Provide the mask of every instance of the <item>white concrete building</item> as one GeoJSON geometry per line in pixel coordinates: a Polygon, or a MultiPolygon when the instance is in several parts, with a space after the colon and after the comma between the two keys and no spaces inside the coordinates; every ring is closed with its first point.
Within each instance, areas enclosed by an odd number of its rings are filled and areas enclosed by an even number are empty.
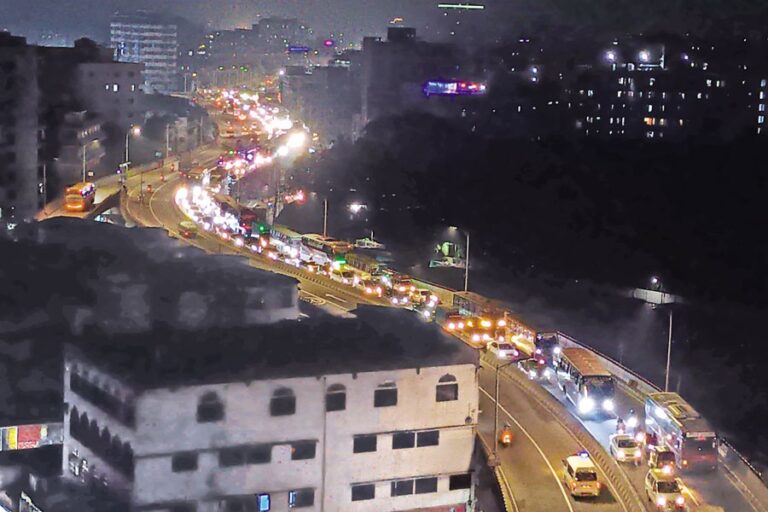
{"type": "Polygon", "coordinates": [[[68,348],[65,365],[65,417],[64,472],[71,477],[106,479],[107,485],[130,501],[134,510],[161,511],[285,511],[296,508],[308,511],[405,511],[456,512],[469,510],[473,499],[471,463],[478,412],[477,353],[403,311],[363,308],[356,319],[313,318],[299,322],[289,321],[250,330],[179,334],[168,337],[118,338],[75,342],[68,348]]]}
{"type": "Polygon", "coordinates": [[[144,84],[145,92],[169,93],[178,90],[177,61],[178,56],[177,25],[162,19],[161,15],[144,11],[137,11],[133,13],[115,13],[110,23],[110,42],[115,51],[115,58],[121,62],[143,63],[145,67],[144,84]]]}

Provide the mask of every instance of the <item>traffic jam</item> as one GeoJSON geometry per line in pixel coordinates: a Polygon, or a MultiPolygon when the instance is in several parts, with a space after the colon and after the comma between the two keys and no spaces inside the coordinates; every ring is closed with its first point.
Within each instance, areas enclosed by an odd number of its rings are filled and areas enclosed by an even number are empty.
{"type": "MultiPolygon", "coordinates": [[[[254,144],[233,148],[219,160],[217,167],[186,175],[187,183],[176,190],[175,203],[187,218],[179,230],[183,237],[194,238],[202,231],[249,252],[324,277],[378,303],[413,310],[425,321],[438,323],[443,330],[484,353],[498,365],[508,363],[528,379],[543,386],[578,418],[614,459],[625,467],[652,506],[659,510],[689,510],[697,495],[683,482],[682,475],[718,470],[718,436],[710,424],[676,393],[661,392],[648,395],[640,413],[619,403],[618,383],[597,355],[586,349],[562,343],[557,334],[537,333],[495,302],[472,292],[450,292],[451,303],[442,303],[437,294],[409,276],[391,269],[384,246],[368,238],[351,242],[317,234],[302,234],[280,225],[267,223],[268,211],[279,198],[246,207],[232,200],[232,188],[245,174],[273,164],[274,159],[296,150],[306,151],[313,140],[306,129],[295,131],[293,122],[280,108],[260,105],[258,95],[228,91],[208,91],[206,103],[239,122],[237,135],[248,133],[267,138],[271,146],[254,144]]],[[[564,486],[576,498],[596,498],[606,490],[591,455],[583,450],[563,460],[559,472],[564,486]]],[[[279,199],[284,203],[304,201],[305,191],[296,190],[283,193],[279,199]]],[[[503,446],[513,445],[509,426],[502,429],[497,442],[503,446]]]]}

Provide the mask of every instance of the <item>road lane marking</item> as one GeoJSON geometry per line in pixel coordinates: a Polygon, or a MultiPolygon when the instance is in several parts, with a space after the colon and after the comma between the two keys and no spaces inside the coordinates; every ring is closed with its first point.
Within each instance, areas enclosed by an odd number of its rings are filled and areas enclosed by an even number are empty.
{"type": "Polygon", "coordinates": [[[330,298],[334,299],[342,303],[348,303],[348,301],[347,301],[329,293],[325,293],[326,296],[330,298]]]}
{"type": "MultiPolygon", "coordinates": [[[[562,495],[570,511],[570,512],[574,512],[573,507],[554,468],[551,464],[541,448],[526,429],[514,418],[504,406],[499,403],[497,405],[501,411],[503,411],[517,426],[526,436],[530,440],[545,462],[553,476],[562,495]]],[[[493,403],[497,403],[492,396],[480,387],[479,390],[483,392],[493,403]]],[[[494,438],[493,443],[497,442],[494,438]]]]}

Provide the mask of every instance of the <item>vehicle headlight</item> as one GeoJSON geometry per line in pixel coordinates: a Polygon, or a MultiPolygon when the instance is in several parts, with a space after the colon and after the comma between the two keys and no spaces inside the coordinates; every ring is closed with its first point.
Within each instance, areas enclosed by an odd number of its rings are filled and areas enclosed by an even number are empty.
{"type": "Polygon", "coordinates": [[[555,354],[560,354],[561,352],[561,348],[559,346],[555,346],[557,347],[554,347],[553,352],[555,354]]]}
{"type": "Polygon", "coordinates": [[[609,399],[605,399],[607,400],[604,400],[602,406],[605,411],[609,411],[609,412],[614,410],[614,404],[613,400],[609,399]]]}
{"type": "Polygon", "coordinates": [[[656,500],[656,504],[661,507],[667,506],[666,505],[666,501],[667,503],[666,497],[662,496],[657,496],[656,500]]]}
{"type": "Polygon", "coordinates": [[[548,368],[544,370],[543,374],[545,378],[549,378],[551,375],[551,370],[548,368]]]}
{"type": "Polygon", "coordinates": [[[685,500],[683,496],[678,496],[675,500],[676,505],[678,506],[682,506],[685,504],[685,500]]]}
{"type": "Polygon", "coordinates": [[[578,403],[578,409],[580,413],[584,414],[592,411],[595,407],[595,403],[593,399],[588,397],[580,399],[578,403]]]}
{"type": "Polygon", "coordinates": [[[534,370],[530,370],[530,377],[533,379],[537,378],[537,372],[534,370]]]}
{"type": "Polygon", "coordinates": [[[635,449],[634,456],[636,458],[641,458],[642,454],[641,450],[637,449],[636,451],[635,449]]]}
{"type": "Polygon", "coordinates": [[[394,304],[398,304],[398,302],[397,298],[394,297],[391,299],[391,303],[394,304]]]}

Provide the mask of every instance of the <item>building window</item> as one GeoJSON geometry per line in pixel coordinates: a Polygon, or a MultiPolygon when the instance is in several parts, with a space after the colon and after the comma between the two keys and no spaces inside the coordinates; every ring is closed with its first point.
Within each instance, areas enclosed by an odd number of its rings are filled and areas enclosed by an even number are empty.
{"type": "Polygon", "coordinates": [[[296,399],[291,389],[287,388],[279,388],[274,392],[270,402],[270,412],[271,416],[282,416],[295,414],[296,408],[296,399]]]}
{"type": "Polygon", "coordinates": [[[191,452],[183,452],[172,455],[172,472],[184,472],[197,470],[198,464],[198,457],[197,453],[191,452]]]}
{"type": "Polygon", "coordinates": [[[392,437],[392,449],[398,449],[413,448],[415,445],[415,432],[395,432],[392,437]]]}
{"type": "Polygon", "coordinates": [[[112,91],[116,93],[119,89],[119,84],[116,83],[112,85],[112,91]]]}
{"type": "Polygon", "coordinates": [[[263,445],[256,445],[248,447],[246,451],[246,460],[248,464],[262,464],[271,462],[271,452],[272,446],[267,444],[263,445]]]}
{"type": "Polygon", "coordinates": [[[374,401],[374,407],[385,407],[397,405],[397,388],[394,382],[389,381],[382,384],[375,390],[374,401]]]}
{"type": "Polygon", "coordinates": [[[353,442],[353,452],[356,453],[375,452],[377,449],[377,435],[360,435],[354,437],[353,442]]]}
{"type": "Polygon", "coordinates": [[[297,442],[292,444],[292,454],[291,456],[292,460],[301,460],[314,459],[316,452],[316,441],[304,441],[302,442],[297,442]]]}
{"type": "Polygon", "coordinates": [[[440,378],[436,387],[436,402],[453,401],[458,400],[458,384],[454,375],[446,374],[440,378]]]}
{"type": "Polygon", "coordinates": [[[240,447],[230,448],[222,449],[219,453],[219,465],[222,467],[231,467],[245,464],[245,451],[240,447]]]}
{"type": "Polygon", "coordinates": [[[110,89],[110,84],[105,84],[105,91],[109,91],[110,89]]]}
{"type": "Polygon", "coordinates": [[[417,447],[432,446],[437,446],[439,443],[439,430],[432,430],[426,431],[418,432],[417,437],[417,447]]]}
{"type": "Polygon", "coordinates": [[[449,490],[467,489],[471,488],[472,482],[472,476],[470,472],[465,474],[451,475],[449,479],[449,490]]]}
{"type": "Polygon", "coordinates": [[[375,498],[375,484],[363,484],[359,485],[352,485],[351,496],[352,501],[357,501],[370,500],[375,498]]]}
{"type": "Polygon", "coordinates": [[[341,411],[346,409],[346,390],[344,386],[340,384],[333,384],[327,388],[326,397],[326,411],[330,412],[333,411],[341,411]]]}
{"type": "Polygon", "coordinates": [[[391,497],[399,496],[410,495],[414,493],[414,480],[402,480],[400,481],[395,481],[391,482],[391,497]]]}
{"type": "Polygon", "coordinates": [[[304,489],[298,490],[290,491],[288,497],[288,502],[289,508],[297,508],[313,506],[314,504],[314,489],[304,489]]]}
{"type": "Polygon", "coordinates": [[[765,110],[765,104],[759,104],[759,110],[760,112],[764,112],[765,110]]]}
{"type": "Polygon", "coordinates": [[[217,394],[213,392],[210,392],[203,395],[198,402],[197,413],[197,423],[215,422],[223,420],[225,415],[224,410],[224,406],[217,394]]]}
{"type": "Polygon", "coordinates": [[[432,477],[428,478],[420,478],[415,480],[415,493],[418,494],[430,493],[437,492],[437,477],[432,477]]]}
{"type": "Polygon", "coordinates": [[[135,92],[137,87],[136,84],[131,84],[130,88],[131,92],[135,92]]]}
{"type": "Polygon", "coordinates": [[[759,116],[758,117],[758,124],[763,124],[765,120],[765,116],[761,115],[759,116]]]}

